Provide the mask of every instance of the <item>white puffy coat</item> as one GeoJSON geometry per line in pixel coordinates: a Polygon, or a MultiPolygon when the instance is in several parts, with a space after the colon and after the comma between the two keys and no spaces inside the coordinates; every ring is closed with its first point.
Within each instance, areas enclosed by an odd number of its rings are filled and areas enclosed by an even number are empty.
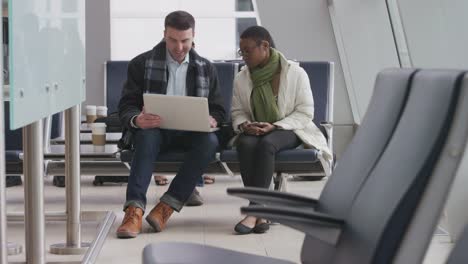
{"type": "MultiPolygon", "coordinates": [[[[318,127],[314,124],[312,120],[314,116],[314,103],[308,76],[304,69],[300,67],[298,63],[287,60],[280,52],[281,68],[278,101],[278,105],[280,116],[280,120],[274,123],[286,130],[293,130],[303,143],[304,147],[308,147],[312,146],[322,151],[324,158],[330,161],[332,156],[324,136],[318,127]]],[[[248,67],[244,66],[234,79],[234,86],[232,107],[231,111],[233,128],[237,132],[239,132],[239,125],[246,121],[253,121],[254,119],[251,107],[251,94],[253,87],[248,67]]]]}

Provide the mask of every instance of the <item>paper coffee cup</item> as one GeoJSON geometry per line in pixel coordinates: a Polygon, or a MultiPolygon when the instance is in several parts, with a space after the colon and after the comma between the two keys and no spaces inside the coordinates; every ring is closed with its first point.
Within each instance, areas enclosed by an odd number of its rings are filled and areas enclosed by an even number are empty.
{"type": "Polygon", "coordinates": [[[92,144],[96,146],[104,146],[106,143],[106,124],[104,123],[93,123],[91,127],[92,129],[92,144]]]}
{"type": "Polygon", "coordinates": [[[95,105],[87,105],[86,108],[86,119],[87,123],[93,123],[96,119],[97,117],[96,112],[97,110],[95,105]]]}
{"type": "Polygon", "coordinates": [[[104,153],[105,151],[105,145],[93,145],[93,149],[94,153],[104,153]]]}
{"type": "Polygon", "coordinates": [[[96,108],[96,112],[97,118],[107,117],[107,113],[108,109],[106,106],[97,106],[96,108]]]}

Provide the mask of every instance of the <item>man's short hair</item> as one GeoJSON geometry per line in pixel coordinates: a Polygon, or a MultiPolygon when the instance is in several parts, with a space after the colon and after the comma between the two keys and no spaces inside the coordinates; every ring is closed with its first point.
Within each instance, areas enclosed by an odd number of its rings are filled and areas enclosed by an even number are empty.
{"type": "Polygon", "coordinates": [[[190,14],[188,12],[179,10],[180,11],[176,11],[172,12],[166,16],[165,21],[165,28],[170,27],[174,28],[178,30],[186,30],[192,28],[194,31],[195,27],[195,21],[194,17],[190,14]]]}
{"type": "Polygon", "coordinates": [[[269,43],[270,47],[275,48],[275,45],[273,40],[268,30],[263,27],[259,26],[251,26],[241,33],[240,38],[243,39],[252,39],[256,41],[257,45],[259,45],[262,41],[266,41],[269,43]]]}

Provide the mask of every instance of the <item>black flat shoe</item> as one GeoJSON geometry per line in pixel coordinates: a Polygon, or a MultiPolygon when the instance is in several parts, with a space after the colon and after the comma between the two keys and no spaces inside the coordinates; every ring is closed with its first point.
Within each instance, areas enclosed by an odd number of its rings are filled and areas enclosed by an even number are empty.
{"type": "Polygon", "coordinates": [[[246,234],[250,234],[253,230],[256,227],[253,227],[251,228],[245,225],[240,222],[237,224],[236,225],[234,229],[238,234],[242,234],[242,235],[246,234]]]}
{"type": "Polygon", "coordinates": [[[269,230],[269,228],[270,224],[267,222],[262,222],[264,223],[260,223],[256,225],[255,226],[252,231],[255,233],[260,234],[264,233],[269,230]]]}

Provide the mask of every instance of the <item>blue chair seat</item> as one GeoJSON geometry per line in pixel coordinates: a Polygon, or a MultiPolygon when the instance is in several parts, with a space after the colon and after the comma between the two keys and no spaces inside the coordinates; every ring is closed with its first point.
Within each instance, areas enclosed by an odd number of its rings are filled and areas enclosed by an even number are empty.
{"type": "MultiPolygon", "coordinates": [[[[317,154],[318,156],[318,151],[315,149],[305,149],[300,148],[296,149],[286,150],[279,152],[276,156],[276,162],[286,162],[303,163],[301,162],[308,163],[313,163],[318,161],[317,154]]],[[[221,152],[220,159],[223,162],[238,162],[237,154],[236,150],[225,150],[221,152]]]]}
{"type": "Polygon", "coordinates": [[[20,156],[22,153],[22,151],[18,150],[6,150],[5,153],[5,158],[6,162],[21,162],[20,156]]]}
{"type": "MultiPolygon", "coordinates": [[[[317,62],[301,61],[300,66],[305,70],[309,77],[310,86],[314,97],[314,122],[322,131],[328,137],[328,133],[333,134],[332,130],[326,131],[320,124],[323,122],[332,123],[333,119],[330,114],[333,107],[332,103],[334,66],[332,62],[317,62]]],[[[325,175],[323,167],[317,157],[317,151],[312,149],[299,149],[283,151],[276,156],[275,171],[280,173],[309,173],[310,175],[323,177],[325,175]]],[[[128,61],[108,61],[105,68],[106,76],[106,103],[110,114],[117,111],[122,89],[125,83],[127,76],[128,61]]],[[[242,61],[214,62],[220,87],[220,92],[223,99],[223,103],[226,110],[226,125],[231,122],[230,110],[232,105],[233,82],[235,75],[242,66],[242,61]]],[[[184,159],[184,152],[171,151],[161,154],[156,163],[155,169],[162,169],[161,164],[166,165],[170,165],[171,169],[178,170],[178,166],[184,159]]],[[[239,172],[239,164],[235,150],[220,150],[221,156],[220,160],[226,163],[230,171],[239,172]]],[[[221,148],[224,148],[226,143],[231,135],[227,136],[219,131],[221,148]]],[[[120,159],[124,162],[130,162],[132,158],[132,152],[125,153],[123,151],[120,159]]],[[[226,167],[221,167],[221,171],[225,171],[226,167]]]]}
{"type": "MultiPolygon", "coordinates": [[[[172,150],[170,151],[161,153],[154,164],[154,172],[177,172],[180,166],[183,162],[185,160],[185,156],[186,152],[179,150],[172,150]]],[[[214,156],[213,159],[206,169],[204,173],[211,173],[220,172],[221,168],[217,159],[214,156]]],[[[133,151],[125,150],[120,153],[120,159],[122,162],[131,163],[133,155],[133,151]]]]}
{"type": "MultiPolygon", "coordinates": [[[[157,159],[157,162],[182,162],[184,161],[186,152],[185,152],[181,150],[171,150],[171,151],[160,153],[160,154],[157,159]]],[[[120,158],[122,162],[131,162],[133,155],[133,151],[126,150],[121,152],[121,154],[120,158]]],[[[215,161],[214,159],[213,162],[215,161]]]]}

